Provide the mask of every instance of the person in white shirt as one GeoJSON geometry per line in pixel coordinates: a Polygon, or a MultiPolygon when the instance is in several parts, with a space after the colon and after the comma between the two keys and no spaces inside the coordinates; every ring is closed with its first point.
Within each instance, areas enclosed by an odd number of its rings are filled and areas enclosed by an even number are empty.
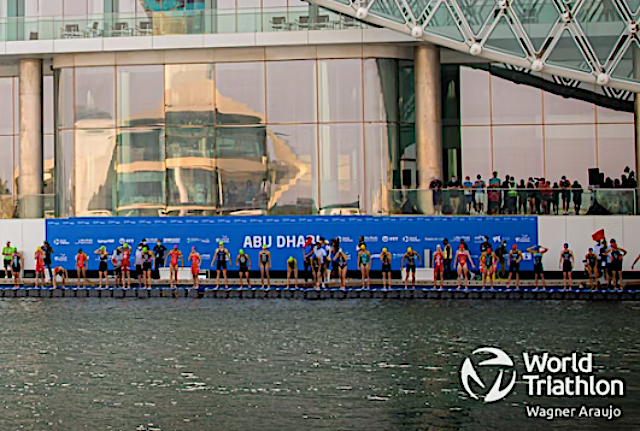
{"type": "Polygon", "coordinates": [[[315,258],[317,262],[316,283],[316,289],[319,289],[321,283],[322,288],[326,287],[325,286],[324,279],[324,275],[327,252],[323,244],[319,242],[315,246],[314,252],[315,258]]]}

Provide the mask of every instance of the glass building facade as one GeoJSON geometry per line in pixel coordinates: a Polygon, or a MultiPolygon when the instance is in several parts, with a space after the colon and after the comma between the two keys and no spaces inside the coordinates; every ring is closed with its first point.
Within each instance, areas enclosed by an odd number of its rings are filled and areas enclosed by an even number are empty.
{"type": "Polygon", "coordinates": [[[411,126],[401,120],[399,98],[402,62],[394,59],[374,58],[339,59],[63,68],[57,71],[57,107],[56,190],[58,215],[273,214],[323,214],[335,208],[345,208],[369,214],[388,213],[391,156],[399,144],[401,128],[411,126]]]}

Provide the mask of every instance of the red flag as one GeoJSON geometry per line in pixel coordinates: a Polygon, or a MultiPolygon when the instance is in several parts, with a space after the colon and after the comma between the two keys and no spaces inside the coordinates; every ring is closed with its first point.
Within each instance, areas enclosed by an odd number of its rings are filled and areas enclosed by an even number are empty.
{"type": "Polygon", "coordinates": [[[595,241],[600,241],[605,239],[605,234],[604,229],[601,229],[596,232],[592,234],[592,239],[595,241]]]}

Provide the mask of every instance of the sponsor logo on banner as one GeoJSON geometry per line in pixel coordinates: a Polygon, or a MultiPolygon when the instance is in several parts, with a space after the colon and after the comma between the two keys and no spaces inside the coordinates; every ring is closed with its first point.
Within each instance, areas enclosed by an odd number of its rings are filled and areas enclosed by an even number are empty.
{"type": "Polygon", "coordinates": [[[114,244],[115,242],[115,240],[111,238],[112,239],[98,239],[97,242],[99,244],[114,244]]]}
{"type": "Polygon", "coordinates": [[[181,242],[181,238],[173,237],[166,237],[168,238],[163,238],[163,242],[167,243],[176,244],[180,244],[181,242]]]}
{"type": "Polygon", "coordinates": [[[209,238],[187,238],[187,244],[196,243],[211,244],[209,243],[211,242],[209,238]]]}
{"type": "MultiPolygon", "coordinates": [[[[523,395],[533,398],[548,398],[554,400],[560,398],[608,398],[625,396],[626,384],[623,379],[606,377],[594,373],[594,354],[573,352],[567,355],[557,356],[545,351],[532,353],[522,352],[523,371],[518,372],[513,359],[503,350],[493,347],[482,347],[473,351],[471,355],[463,360],[460,370],[461,385],[471,398],[486,403],[493,403],[504,399],[514,390],[517,376],[523,383],[523,395]]],[[[597,406],[583,405],[569,406],[565,403],[558,407],[549,406],[549,401],[544,406],[535,404],[530,400],[524,400],[524,411],[527,418],[549,420],[573,418],[582,418],[612,420],[622,416],[622,409],[611,404],[603,408],[601,401],[597,406]]]]}
{"type": "Polygon", "coordinates": [[[75,245],[93,245],[93,239],[83,238],[79,239],[75,242],[75,245]]]}
{"type": "Polygon", "coordinates": [[[403,242],[406,243],[417,243],[421,242],[420,238],[416,236],[404,236],[403,238],[403,242]]]}
{"type": "Polygon", "coordinates": [[[440,242],[444,240],[444,237],[424,237],[424,241],[431,242],[440,242]]]}
{"type": "Polygon", "coordinates": [[[353,243],[353,239],[351,237],[341,236],[336,237],[339,239],[341,243],[353,243]]]}
{"type": "Polygon", "coordinates": [[[66,254],[61,254],[57,255],[54,255],[54,256],[53,260],[56,262],[67,262],[68,260],[66,254]]]}
{"type": "Polygon", "coordinates": [[[60,245],[64,246],[69,245],[71,244],[65,239],[61,239],[57,238],[52,241],[55,246],[60,245]]]}
{"type": "Polygon", "coordinates": [[[378,242],[378,236],[365,236],[364,239],[365,242],[374,243],[378,242]]]}
{"type": "Polygon", "coordinates": [[[529,236],[530,235],[524,234],[520,236],[515,238],[515,242],[518,243],[530,243],[532,242],[529,236]]]}
{"type": "Polygon", "coordinates": [[[224,244],[229,244],[230,242],[229,237],[226,235],[224,235],[221,237],[216,238],[216,244],[220,243],[221,242],[226,243],[224,244]]]}
{"type": "Polygon", "coordinates": [[[474,243],[479,244],[483,243],[485,240],[485,239],[483,235],[479,235],[474,237],[474,243]]]}
{"type": "Polygon", "coordinates": [[[469,242],[471,241],[471,237],[469,236],[454,236],[452,239],[453,242],[460,242],[463,240],[468,243],[469,242]]]}
{"type": "Polygon", "coordinates": [[[391,236],[383,236],[382,238],[382,242],[385,243],[397,242],[399,241],[399,237],[391,236]]]}
{"type": "Polygon", "coordinates": [[[134,239],[132,238],[120,238],[118,242],[119,242],[120,245],[122,245],[126,243],[130,245],[131,245],[134,243],[134,239]]]}

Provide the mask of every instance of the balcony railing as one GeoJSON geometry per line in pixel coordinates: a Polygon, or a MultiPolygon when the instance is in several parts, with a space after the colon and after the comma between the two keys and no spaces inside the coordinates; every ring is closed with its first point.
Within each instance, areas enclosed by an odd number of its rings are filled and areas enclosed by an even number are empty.
{"type": "Polygon", "coordinates": [[[86,17],[25,17],[0,19],[0,41],[61,40],[112,37],[141,37],[169,35],[187,35],[297,31],[349,29],[367,29],[366,25],[352,18],[321,9],[315,11],[308,7],[302,7],[247,9],[225,9],[194,11],[166,12],[151,12],[143,16],[125,13],[103,14],[86,17]]]}

